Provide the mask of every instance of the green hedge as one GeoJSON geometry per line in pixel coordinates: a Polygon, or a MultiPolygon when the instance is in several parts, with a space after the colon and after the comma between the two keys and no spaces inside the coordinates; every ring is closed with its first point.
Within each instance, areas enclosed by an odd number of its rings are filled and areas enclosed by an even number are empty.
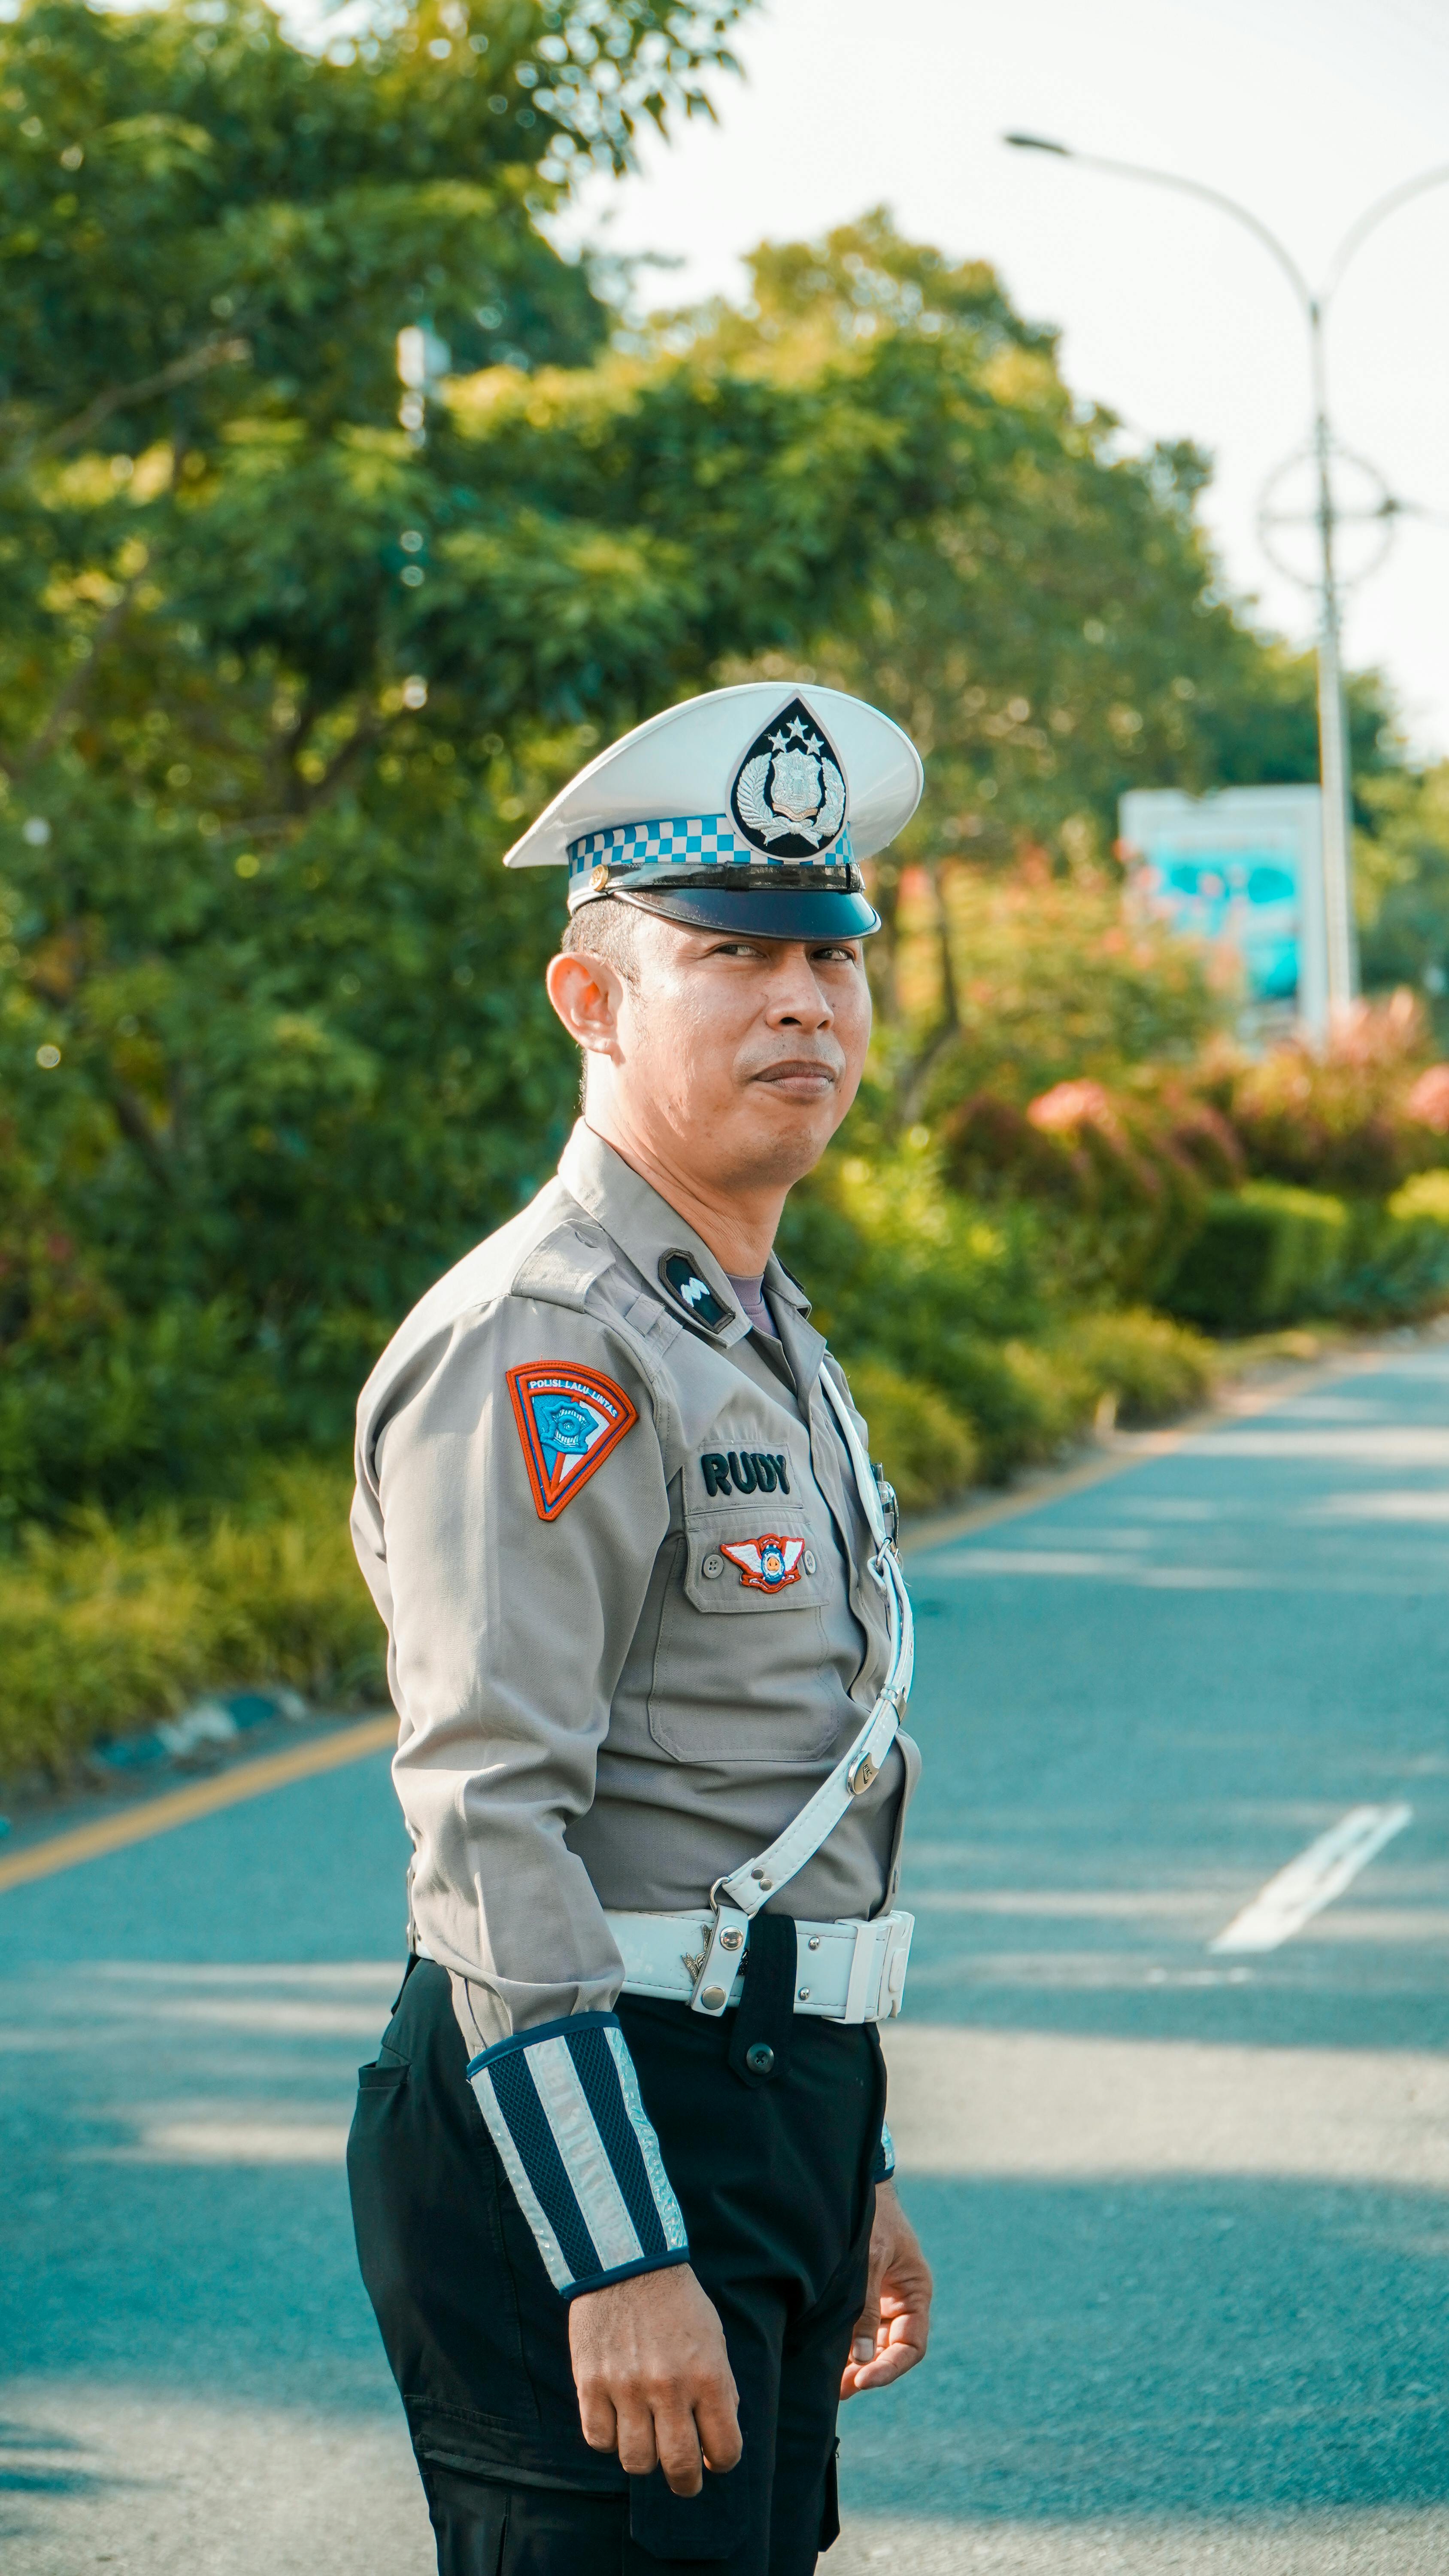
{"type": "Polygon", "coordinates": [[[1162,1298],[1169,1311],[1215,1333],[1251,1333],[1291,1321],[1331,1316],[1358,1323],[1390,1322],[1428,1313],[1449,1302],[1449,1172],[1418,1174],[1385,1202],[1346,1200],[1277,1183],[1253,1182],[1236,1192],[1217,1195],[1162,1298]]]}
{"type": "Polygon", "coordinates": [[[878,1360],[866,1359],[850,1368],[851,1389],[868,1422],[873,1457],[883,1462],[904,1512],[921,1511],[946,1500],[977,1483],[981,1470],[980,1445],[972,1428],[936,1389],[911,1381],[878,1360]]]}
{"type": "Polygon", "coordinates": [[[194,1694],[244,1683],[285,1682],[325,1705],[384,1695],[383,1633],[353,1557],[347,1522],[351,1478],[308,1462],[274,1475],[243,1504],[190,1525],[164,1507],[120,1526],[94,1511],[62,1533],[32,1529],[0,1565],[0,1777],[39,1769],[60,1778],[90,1744],[172,1713],[194,1694]]]}
{"type": "Polygon", "coordinates": [[[1334,1312],[1354,1239],[1349,1207],[1340,1199],[1271,1182],[1252,1182],[1235,1192],[1213,1194],[1201,1227],[1164,1292],[1162,1301],[1169,1311],[1211,1331],[1248,1333],[1301,1317],[1334,1312]]]}
{"type": "Polygon", "coordinates": [[[1425,1314],[1449,1302],[1449,1171],[1435,1170],[1417,1175],[1403,1184],[1386,1203],[1360,1207],[1349,1261],[1339,1291],[1338,1310],[1351,1320],[1369,1323],[1425,1314]]]}
{"type": "Polygon", "coordinates": [[[1143,1308],[1090,1314],[1071,1324],[1062,1338],[1062,1348],[1076,1369],[1088,1379],[1096,1405],[1106,1395],[1112,1399],[1116,1420],[1129,1427],[1163,1421],[1205,1403],[1212,1393],[1216,1359],[1211,1345],[1191,1328],[1143,1308]]]}

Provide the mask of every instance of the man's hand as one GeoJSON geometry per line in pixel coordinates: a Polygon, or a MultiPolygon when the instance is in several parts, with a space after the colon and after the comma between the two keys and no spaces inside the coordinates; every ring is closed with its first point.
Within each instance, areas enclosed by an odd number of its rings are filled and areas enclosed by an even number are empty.
{"type": "Polygon", "coordinates": [[[892,2182],[878,2184],[870,2251],[866,2302],[854,2330],[850,2356],[842,2375],[841,2398],[886,2385],[902,2376],[923,2358],[928,2339],[933,2280],[918,2240],[905,2215],[892,2182]]]}
{"type": "Polygon", "coordinates": [[[718,2472],[734,2468],[742,2454],[737,2395],[718,2314],[688,2265],[675,2265],[577,2296],[569,2306],[570,2349],[585,2440],[598,2451],[615,2451],[626,2473],[645,2476],[659,2463],[672,2492],[689,2497],[701,2492],[703,2466],[718,2472]]]}

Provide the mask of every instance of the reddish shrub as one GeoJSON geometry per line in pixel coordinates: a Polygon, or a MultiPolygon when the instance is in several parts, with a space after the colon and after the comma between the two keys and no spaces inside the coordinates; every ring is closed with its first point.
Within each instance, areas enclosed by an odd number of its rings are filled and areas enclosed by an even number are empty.
{"type": "Polygon", "coordinates": [[[1436,1063],[1421,1074],[1410,1089],[1406,1104],[1408,1116],[1438,1135],[1449,1135],[1449,1063],[1436,1063]]]}
{"type": "Polygon", "coordinates": [[[1449,1132],[1449,1068],[1422,1068],[1426,1032],[1423,1014],[1414,997],[1405,990],[1385,1004],[1359,1003],[1320,1053],[1295,1040],[1243,1069],[1232,1086],[1231,1117],[1254,1174],[1359,1197],[1386,1197],[1408,1175],[1444,1159],[1442,1137],[1449,1132]]]}

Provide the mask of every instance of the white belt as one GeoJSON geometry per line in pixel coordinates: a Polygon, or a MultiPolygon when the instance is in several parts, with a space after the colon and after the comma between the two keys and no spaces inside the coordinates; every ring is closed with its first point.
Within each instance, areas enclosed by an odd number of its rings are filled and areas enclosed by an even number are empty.
{"type": "MultiPolygon", "coordinates": [[[[797,1952],[794,2011],[850,2024],[890,2019],[900,2012],[915,1918],[898,1910],[867,1921],[801,1921],[796,1924],[797,1952]]],[[[694,1999],[701,1965],[710,1948],[716,1922],[710,1913],[655,1914],[609,1911],[605,1918],[625,1965],[626,1993],[689,2003],[694,1999]]],[[[739,1998],[738,1969],[748,1970],[748,1933],[732,1949],[729,1987],[715,2003],[710,1988],[701,1999],[707,2012],[716,2017],[739,1998]]]]}

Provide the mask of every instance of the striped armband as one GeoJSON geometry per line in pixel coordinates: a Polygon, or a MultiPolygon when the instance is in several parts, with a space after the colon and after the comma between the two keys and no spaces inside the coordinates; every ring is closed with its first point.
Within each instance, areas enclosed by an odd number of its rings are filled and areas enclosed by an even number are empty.
{"type": "Polygon", "coordinates": [[[881,2129],[880,2138],[873,2163],[871,2179],[877,2183],[893,2179],[896,2161],[892,2137],[887,2123],[883,2119],[881,2129]]]}
{"type": "Polygon", "coordinates": [[[620,2279],[689,2260],[684,2218],[668,2180],[621,2026],[613,2013],[587,2012],[516,2033],[473,2059],[466,2070],[495,2146],[554,2286],[566,2300],[620,2279]]]}

